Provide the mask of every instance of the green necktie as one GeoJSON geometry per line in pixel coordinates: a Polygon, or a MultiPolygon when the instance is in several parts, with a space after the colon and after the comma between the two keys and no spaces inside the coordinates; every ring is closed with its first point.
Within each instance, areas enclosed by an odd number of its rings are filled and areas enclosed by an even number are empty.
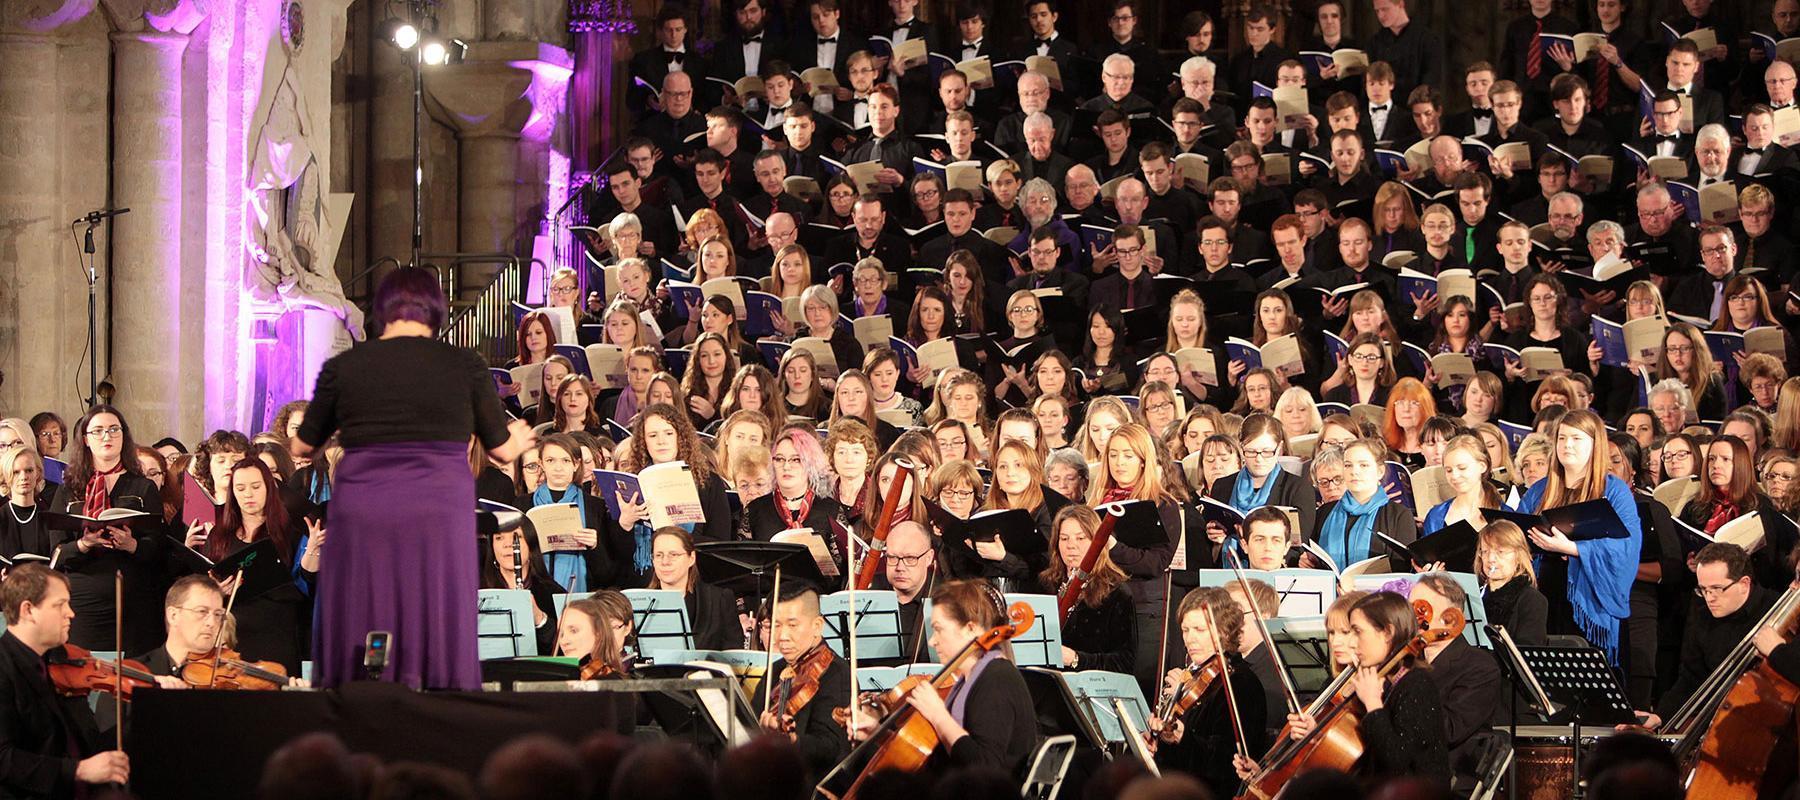
{"type": "Polygon", "coordinates": [[[1465,263],[1472,266],[1474,253],[1473,228],[1466,228],[1464,234],[1465,263]]]}

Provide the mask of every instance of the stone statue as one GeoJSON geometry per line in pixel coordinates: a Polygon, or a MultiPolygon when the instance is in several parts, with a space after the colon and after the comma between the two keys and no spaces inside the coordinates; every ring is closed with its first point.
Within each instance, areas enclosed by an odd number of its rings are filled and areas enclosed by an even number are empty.
{"type": "Polygon", "coordinates": [[[346,299],[334,268],[350,196],[327,193],[325,168],[320,159],[328,120],[315,116],[304,91],[300,55],[305,42],[303,7],[297,0],[290,0],[282,8],[282,36],[270,42],[259,106],[247,139],[249,206],[245,218],[250,267],[246,283],[260,298],[313,306],[337,313],[353,337],[361,338],[363,327],[362,312],[346,299]]]}

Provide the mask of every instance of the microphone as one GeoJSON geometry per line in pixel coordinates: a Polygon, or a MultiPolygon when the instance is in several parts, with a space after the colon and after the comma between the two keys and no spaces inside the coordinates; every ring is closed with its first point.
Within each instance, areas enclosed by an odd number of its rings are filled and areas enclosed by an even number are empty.
{"type": "Polygon", "coordinates": [[[102,220],[128,213],[132,210],[128,208],[121,208],[117,209],[102,209],[91,212],[75,220],[72,224],[84,223],[93,224],[97,223],[102,220]]]}

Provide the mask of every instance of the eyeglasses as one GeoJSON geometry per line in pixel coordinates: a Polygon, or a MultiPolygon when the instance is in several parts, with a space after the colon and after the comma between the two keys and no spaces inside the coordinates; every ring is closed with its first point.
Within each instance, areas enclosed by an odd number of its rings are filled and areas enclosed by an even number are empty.
{"type": "Polygon", "coordinates": [[[1723,245],[1716,245],[1711,247],[1705,247],[1700,249],[1700,253],[1704,256],[1721,256],[1727,254],[1728,248],[1723,245]]]}
{"type": "Polygon", "coordinates": [[[1711,599],[1712,597],[1721,596],[1726,592],[1735,587],[1738,583],[1734,583],[1721,586],[1698,586],[1693,590],[1695,595],[1704,599],[1711,599]]]}
{"type": "Polygon", "coordinates": [[[950,499],[972,499],[976,493],[974,489],[946,489],[940,490],[939,494],[941,498],[950,499]]]}
{"type": "Polygon", "coordinates": [[[1739,302],[1750,303],[1758,300],[1758,296],[1754,293],[1747,292],[1730,296],[1726,299],[1730,302],[1739,302]]]}
{"type": "Polygon", "coordinates": [[[1128,248],[1124,247],[1115,247],[1115,252],[1121,256],[1134,256],[1142,252],[1143,247],[1139,246],[1140,247],[1132,247],[1128,248]]]}
{"type": "Polygon", "coordinates": [[[228,614],[222,609],[211,609],[200,607],[175,607],[175,608],[192,613],[204,619],[209,617],[215,621],[223,621],[228,614]]]}
{"type": "Polygon", "coordinates": [[[552,295],[570,295],[574,294],[579,290],[574,286],[555,286],[550,289],[552,295]]]}
{"type": "Polygon", "coordinates": [[[1692,354],[1696,348],[1692,345],[1669,345],[1665,347],[1665,352],[1674,355],[1685,355],[1692,354]]]}
{"type": "Polygon", "coordinates": [[[1034,314],[1038,312],[1037,307],[1023,306],[1013,307],[1008,309],[1008,314],[1034,314]]]}
{"type": "Polygon", "coordinates": [[[1664,462],[1677,461],[1687,461],[1692,460],[1694,454],[1690,451],[1665,451],[1662,457],[1664,462]]]}
{"type": "Polygon", "coordinates": [[[106,440],[120,437],[123,431],[121,426],[115,425],[104,428],[91,428],[86,431],[87,436],[97,439],[106,440]]]}
{"type": "Polygon", "coordinates": [[[803,462],[801,458],[797,456],[788,457],[776,456],[771,456],[771,463],[777,466],[801,466],[803,462]]]}
{"type": "Polygon", "coordinates": [[[1315,483],[1316,487],[1321,489],[1342,487],[1345,483],[1344,478],[1339,477],[1333,478],[1315,478],[1315,483]]]}
{"type": "Polygon", "coordinates": [[[889,553],[886,557],[889,562],[905,568],[913,568],[919,566],[923,559],[930,553],[923,553],[907,556],[902,556],[889,553]]]}
{"type": "Polygon", "coordinates": [[[1275,456],[1277,452],[1277,448],[1245,448],[1240,452],[1246,457],[1262,459],[1275,456]]]}
{"type": "Polygon", "coordinates": [[[56,429],[47,429],[37,433],[35,437],[41,440],[50,439],[60,439],[63,435],[61,431],[56,429]]]}
{"type": "Polygon", "coordinates": [[[1350,356],[1352,360],[1364,363],[1375,363],[1382,359],[1381,355],[1368,353],[1357,353],[1350,356]]]}
{"type": "Polygon", "coordinates": [[[1172,409],[1174,404],[1168,400],[1146,406],[1142,409],[1147,413],[1160,413],[1172,409]]]}
{"type": "Polygon", "coordinates": [[[542,470],[542,465],[539,463],[528,463],[522,465],[521,468],[525,473],[540,473],[542,470]]]}

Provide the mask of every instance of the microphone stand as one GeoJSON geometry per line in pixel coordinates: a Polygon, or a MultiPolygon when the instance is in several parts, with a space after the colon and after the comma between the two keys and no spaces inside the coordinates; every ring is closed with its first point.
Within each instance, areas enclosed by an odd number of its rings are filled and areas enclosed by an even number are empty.
{"type": "Polygon", "coordinates": [[[83,250],[85,257],[83,265],[84,276],[87,283],[87,346],[90,370],[89,391],[86,404],[90,408],[98,402],[97,388],[98,384],[97,316],[97,284],[96,251],[94,231],[101,221],[91,216],[86,219],[83,250]]]}

